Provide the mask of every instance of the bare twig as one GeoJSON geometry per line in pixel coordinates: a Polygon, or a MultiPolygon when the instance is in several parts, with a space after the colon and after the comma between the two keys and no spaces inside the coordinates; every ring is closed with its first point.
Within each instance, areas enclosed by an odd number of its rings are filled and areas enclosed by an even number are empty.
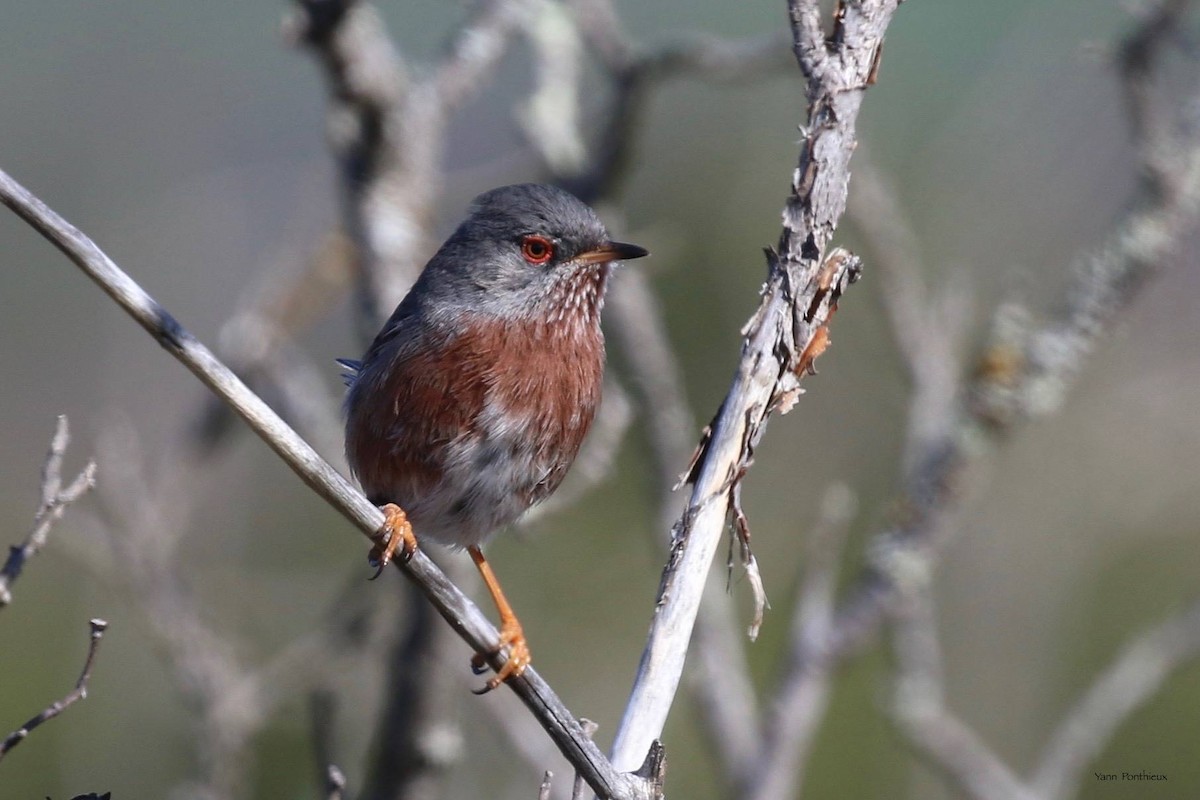
{"type": "Polygon", "coordinates": [[[21,544],[12,546],[5,564],[0,570],[0,609],[12,602],[11,587],[19,577],[26,562],[40,551],[45,544],[50,530],[62,517],[67,507],[95,486],[96,462],[91,460],[69,485],[64,489],[62,485],[61,470],[62,462],[69,440],[69,430],[67,417],[61,414],[57,419],[56,427],[42,471],[39,506],[35,515],[33,529],[29,535],[21,544]]]}
{"type": "Polygon", "coordinates": [[[552,783],[554,775],[552,771],[546,770],[544,773],[543,778],[539,786],[538,800],[550,800],[551,796],[552,783]]]}
{"type": "Polygon", "coordinates": [[[948,417],[946,436],[930,442],[912,463],[901,502],[904,517],[875,537],[872,566],[860,577],[837,612],[830,639],[812,647],[809,659],[842,658],[868,642],[898,596],[913,566],[925,570],[941,545],[944,519],[956,509],[956,488],[966,480],[969,467],[1005,434],[1026,420],[1057,411],[1097,342],[1164,264],[1174,257],[1185,235],[1194,228],[1200,215],[1200,133],[1193,125],[1177,130],[1167,126],[1166,138],[1140,145],[1139,156],[1169,157],[1172,168],[1156,177],[1146,172],[1135,204],[1100,247],[1080,259],[1060,312],[1046,324],[1038,328],[1024,309],[1011,304],[998,310],[991,340],[984,348],[973,380],[958,395],[957,411],[948,417]]]}
{"type": "MultiPolygon", "coordinates": [[[[786,205],[778,255],[770,254],[768,282],[758,311],[747,326],[742,359],[731,388],[698,455],[689,504],[679,524],[670,560],[664,574],[650,636],[614,747],[614,763],[625,769],[637,764],[662,729],[676,689],[708,569],[724,529],[732,485],[743,476],[770,412],[795,400],[800,378],[827,341],[827,323],[841,293],[857,273],[858,262],[844,253],[826,254],[826,248],[845,205],[848,162],[854,146],[856,117],[864,93],[874,75],[883,34],[898,3],[891,0],[842,5],[837,19],[838,33],[827,46],[823,33],[812,47],[799,48],[803,70],[809,77],[809,115],[792,193],[786,205]],[[838,69],[823,69],[825,60],[806,55],[814,47],[824,56],[835,55],[838,69]]],[[[793,13],[817,8],[816,2],[792,2],[793,13]]],[[[793,31],[798,43],[810,32],[797,23],[793,31]]]]}
{"type": "Polygon", "coordinates": [[[1031,782],[1038,796],[1047,800],[1059,800],[1075,796],[1085,769],[1099,756],[1117,728],[1156,693],[1175,670],[1200,656],[1200,602],[1195,602],[1137,637],[1124,647],[1109,667],[1096,678],[1080,700],[1067,714],[1055,731],[1045,749],[1031,782]]]}
{"type": "Polygon", "coordinates": [[[530,18],[537,5],[529,0],[477,0],[472,17],[456,30],[433,78],[434,93],[444,112],[450,112],[478,93],[486,83],[483,79],[494,67],[504,53],[510,39],[517,31],[519,24],[530,18]]]}
{"type": "Polygon", "coordinates": [[[426,139],[408,135],[423,130],[422,122],[405,113],[411,107],[419,115],[429,104],[411,102],[414,91],[405,64],[389,38],[378,12],[368,3],[351,0],[298,0],[296,10],[285,22],[285,36],[308,46],[323,68],[329,87],[328,138],[340,168],[344,229],[357,248],[359,275],[357,296],[364,321],[361,337],[368,337],[415,276],[419,249],[422,245],[425,210],[434,193],[419,180],[434,167],[419,148],[436,146],[426,139]]]}
{"type": "MultiPolygon", "coordinates": [[[[1091,688],[1077,709],[1061,725],[1031,783],[1025,785],[977,735],[943,705],[939,652],[927,582],[941,544],[947,538],[946,523],[959,504],[956,489],[988,444],[1026,419],[1057,411],[1099,338],[1174,251],[1200,215],[1200,137],[1194,124],[1179,125],[1152,102],[1152,63],[1188,4],[1166,0],[1155,7],[1122,49],[1122,63],[1142,171],[1141,197],[1104,246],[1081,262],[1058,317],[1038,329],[1026,310],[1011,304],[1001,309],[973,382],[959,396],[957,411],[945,416],[940,433],[913,447],[916,457],[909,460],[904,519],[876,540],[874,570],[860,581],[835,619],[835,636],[808,649],[812,661],[843,656],[886,616],[892,620],[899,673],[895,713],[910,742],[973,798],[1067,798],[1077,788],[1082,768],[1095,757],[1120,722],[1162,684],[1170,670],[1199,649],[1195,607],[1139,638],[1091,688]]],[[[931,371],[921,365],[929,358],[945,358],[928,335],[907,357],[918,383],[931,371]]],[[[911,290],[898,287],[903,304],[914,305],[911,290]]],[[[909,434],[921,421],[914,411],[909,434]]]]}
{"type": "Polygon", "coordinates": [[[739,796],[747,800],[783,800],[797,796],[797,789],[811,745],[828,703],[831,679],[826,665],[809,662],[804,656],[811,642],[827,636],[832,620],[838,572],[856,503],[853,493],[845,486],[836,483],[826,491],[820,505],[818,517],[807,539],[806,558],[795,603],[787,658],[773,698],[771,711],[766,721],[761,743],[749,768],[734,774],[740,789],[739,796]]]}
{"type": "Polygon", "coordinates": [[[52,704],[9,735],[0,744],[0,760],[4,757],[10,750],[22,742],[35,728],[57,716],[76,702],[87,697],[87,689],[100,641],[108,625],[104,619],[95,618],[89,621],[90,631],[88,651],[81,674],[73,690],[61,699],[52,704]]]}
{"type": "Polygon", "coordinates": [[[970,302],[951,274],[940,294],[933,291],[920,272],[924,261],[917,238],[905,214],[894,186],[860,147],[847,211],[870,245],[870,261],[881,284],[880,295],[892,329],[892,335],[912,383],[902,471],[912,470],[915,460],[934,443],[944,438],[955,417],[954,404],[961,389],[960,374],[970,302]]]}
{"type": "Polygon", "coordinates": [[[928,585],[912,589],[907,595],[903,608],[896,613],[893,626],[893,637],[897,666],[894,706],[894,715],[910,742],[936,766],[945,772],[971,797],[980,800],[1032,800],[1036,797],[978,735],[948,710],[944,703],[944,681],[932,599],[928,585]]]}
{"type": "MultiPolygon", "coordinates": [[[[341,451],[342,435],[336,405],[314,366],[290,343],[344,294],[351,283],[355,257],[350,241],[340,230],[327,234],[317,252],[307,259],[283,253],[259,277],[258,284],[244,293],[239,309],[223,324],[218,335],[218,352],[231,369],[266,398],[275,400],[282,416],[297,428],[320,452],[328,454],[341,451]]],[[[206,402],[193,429],[194,444],[200,453],[210,452],[231,430],[237,430],[234,413],[217,398],[205,394],[206,402]]]]}
{"type": "MultiPolygon", "coordinates": [[[[615,286],[609,313],[616,339],[633,374],[653,454],[659,518],[663,530],[669,530],[680,511],[684,499],[673,491],[682,465],[686,464],[696,427],[694,414],[687,400],[681,369],[670,343],[662,313],[644,273],[628,269],[615,286]]],[[[692,640],[693,675],[687,683],[705,721],[709,739],[727,775],[737,775],[749,767],[759,745],[758,703],[750,677],[743,637],[728,593],[716,584],[706,587],[692,640]]],[[[661,537],[655,543],[668,544],[661,537]]]]}
{"type": "MultiPolygon", "coordinates": [[[[6,174],[0,170],[0,199],[76,264],[147,331],[212,390],[223,397],[304,482],[370,538],[383,526],[383,514],[323,459],[198,340],[128,276],[90,240],[6,174]]],[[[600,795],[621,798],[645,797],[645,781],[618,773],[590,740],[583,736],[579,724],[536,671],[530,668],[521,677],[508,682],[539,720],[571,763],[581,772],[600,795]]],[[[483,613],[420,551],[408,562],[395,564],[418,585],[452,627],[476,652],[489,654],[495,668],[501,667],[505,653],[495,651],[499,635],[483,613]]]]}

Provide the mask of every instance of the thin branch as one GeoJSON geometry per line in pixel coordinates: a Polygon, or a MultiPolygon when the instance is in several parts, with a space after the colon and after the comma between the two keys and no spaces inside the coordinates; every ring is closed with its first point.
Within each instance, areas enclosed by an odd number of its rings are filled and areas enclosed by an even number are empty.
{"type": "MultiPolygon", "coordinates": [[[[695,417],[686,396],[681,368],[672,348],[661,310],[644,273],[630,269],[616,285],[610,312],[618,342],[635,377],[655,465],[655,482],[661,528],[668,531],[680,512],[682,499],[673,491],[682,465],[686,464],[696,426],[695,417]]],[[[724,774],[734,775],[748,766],[759,744],[757,699],[750,677],[744,643],[730,596],[716,584],[706,587],[692,640],[693,673],[687,684],[705,722],[709,740],[721,762],[724,774]]],[[[667,544],[659,535],[655,544],[667,544]]]]}
{"type": "Polygon", "coordinates": [[[8,736],[0,743],[0,760],[4,757],[10,750],[22,742],[35,728],[57,716],[76,702],[86,698],[88,686],[100,641],[108,625],[104,619],[95,618],[89,621],[90,631],[88,651],[81,674],[73,690],[57,702],[53,703],[8,736]]]}
{"type": "MultiPolygon", "coordinates": [[[[1128,713],[1162,684],[1168,670],[1197,651],[1195,619],[1185,614],[1142,638],[1092,687],[1082,704],[1060,728],[1032,785],[1023,784],[974,732],[945,708],[941,695],[940,662],[928,598],[924,596],[937,553],[950,534],[947,522],[960,504],[957,490],[981,455],[1023,420],[1057,411],[1100,337],[1176,250],[1200,217],[1200,136],[1194,124],[1177,126],[1162,109],[1151,115],[1149,62],[1167,39],[1184,5],[1168,0],[1149,15],[1144,28],[1131,36],[1139,55],[1132,70],[1126,57],[1126,90],[1139,112],[1133,117],[1143,181],[1137,203],[1101,248],[1081,261],[1058,316],[1039,328],[1026,310],[1011,304],[1001,309],[973,381],[960,394],[955,412],[945,415],[941,438],[928,438],[908,465],[902,519],[873,541],[871,569],[858,581],[835,617],[830,636],[809,646],[803,658],[817,665],[841,658],[866,641],[884,617],[893,620],[898,667],[897,715],[910,741],[972,796],[983,798],[1066,797],[1077,787],[1080,772],[1128,713]]],[[[919,382],[922,370],[918,362],[937,353],[910,355],[919,382]]],[[[915,410],[909,426],[919,423],[915,410]]]]}
{"type": "MultiPolygon", "coordinates": [[[[354,248],[346,235],[339,230],[326,235],[312,257],[305,258],[290,252],[279,253],[258,278],[257,285],[243,293],[238,309],[219,329],[217,351],[228,365],[262,395],[277,399],[281,414],[324,454],[341,451],[342,435],[336,402],[332,401],[323,381],[315,380],[317,370],[291,343],[300,332],[309,328],[349,289],[356,270],[354,248]]],[[[235,426],[233,412],[217,398],[205,394],[205,403],[193,427],[194,447],[203,454],[213,450],[235,426]]]]}
{"type": "Polygon", "coordinates": [[[12,546],[7,559],[0,571],[0,609],[12,603],[11,587],[19,577],[26,562],[44,548],[50,530],[62,517],[68,507],[95,486],[96,463],[92,459],[65,489],[62,485],[61,470],[62,462],[69,440],[69,430],[67,417],[61,414],[57,419],[55,431],[43,466],[40,490],[40,503],[34,519],[33,530],[21,544],[12,546]]]}
{"type": "MultiPolygon", "coordinates": [[[[0,170],[0,199],[79,267],[150,334],[212,390],[223,397],[305,483],[355,525],[364,536],[371,537],[383,526],[383,514],[320,456],[198,340],[126,274],[86,236],[44,204],[5,173],[0,170]]],[[[597,747],[583,735],[579,724],[540,675],[531,667],[519,678],[508,682],[539,720],[566,757],[598,793],[605,797],[632,798],[644,797],[646,782],[618,773],[597,747]]],[[[492,653],[500,637],[485,616],[424,553],[418,552],[406,563],[395,562],[397,567],[416,583],[454,629],[477,653],[492,653]]],[[[503,664],[504,653],[490,655],[496,669],[503,664]]]]}
{"type": "MultiPolygon", "coordinates": [[[[858,272],[858,261],[843,252],[825,253],[845,203],[848,163],[855,141],[855,126],[862,97],[874,75],[883,35],[898,3],[892,0],[842,5],[839,20],[838,70],[819,70],[813,64],[801,67],[811,77],[809,115],[792,193],[786,204],[778,254],[769,254],[767,285],[758,311],[747,325],[741,360],[732,385],[697,456],[690,500],[677,528],[671,558],[664,573],[650,635],[614,747],[614,763],[624,770],[636,765],[662,729],[676,690],[708,571],[725,526],[734,484],[744,476],[770,413],[793,402],[800,391],[799,380],[827,342],[827,324],[841,294],[858,272]]],[[[793,12],[818,4],[793,2],[793,12]]]]}
{"type": "Polygon", "coordinates": [[[816,732],[827,708],[832,680],[825,665],[811,662],[804,657],[811,642],[827,636],[832,620],[838,574],[857,501],[848,487],[836,483],[826,490],[820,504],[817,520],[806,537],[808,543],[794,608],[787,658],[775,691],[770,714],[766,721],[761,745],[750,768],[736,774],[740,797],[746,800],[784,800],[795,797],[816,732]]]}
{"type": "MultiPolygon", "coordinates": [[[[681,468],[687,461],[696,427],[695,417],[687,399],[680,365],[670,343],[662,313],[645,273],[629,269],[616,284],[609,310],[616,339],[633,373],[654,459],[659,519],[663,530],[668,530],[679,514],[683,498],[673,491],[681,468]]],[[[708,738],[722,765],[724,775],[736,775],[748,768],[760,744],[758,702],[750,677],[744,640],[730,597],[723,587],[711,585],[705,589],[691,644],[693,672],[687,684],[705,721],[708,738]]],[[[656,544],[667,544],[660,535],[655,537],[656,544]]]]}
{"type": "Polygon", "coordinates": [[[1067,714],[1053,734],[1031,781],[1038,796],[1047,800],[1058,800],[1076,796],[1085,769],[1100,755],[1118,727],[1157,693],[1175,670],[1200,656],[1200,602],[1193,601],[1188,607],[1135,638],[1093,682],[1081,699],[1067,714]]]}
{"type": "Polygon", "coordinates": [[[997,312],[993,332],[978,361],[973,380],[959,393],[955,412],[948,416],[947,434],[939,441],[930,441],[908,470],[901,505],[906,515],[873,538],[872,563],[851,587],[837,613],[830,639],[812,646],[807,657],[816,661],[844,658],[869,642],[901,594],[908,575],[917,563],[924,571],[944,543],[944,522],[957,507],[958,488],[968,479],[969,468],[1022,422],[1058,411],[1098,341],[1164,265],[1174,259],[1183,240],[1200,219],[1200,132],[1194,125],[1153,127],[1163,139],[1139,144],[1138,153],[1143,165],[1149,153],[1170,159],[1171,168],[1164,173],[1144,170],[1140,193],[1129,211],[1100,246],[1079,260],[1060,311],[1043,326],[1036,326],[1025,309],[1009,303],[997,312]]]}
{"type": "Polygon", "coordinates": [[[1036,797],[974,731],[951,713],[944,703],[944,680],[933,604],[928,585],[909,591],[902,609],[896,613],[892,628],[897,670],[893,713],[909,740],[928,760],[951,778],[966,795],[979,800],[1032,800],[1036,797]]]}
{"type": "Polygon", "coordinates": [[[440,106],[428,102],[427,91],[409,80],[408,67],[394,46],[378,12],[371,4],[354,0],[297,0],[295,9],[285,21],[285,36],[308,47],[321,65],[329,87],[328,138],[339,167],[343,227],[357,250],[358,285],[357,298],[362,314],[361,338],[368,338],[415,277],[425,239],[425,217],[437,191],[438,141],[441,135],[440,106]]]}
{"type": "Polygon", "coordinates": [[[505,51],[510,39],[517,31],[519,25],[529,19],[536,5],[528,0],[478,0],[473,17],[456,30],[437,68],[433,81],[434,94],[444,113],[452,111],[477,94],[485,83],[484,76],[491,72],[505,51]]]}
{"type": "Polygon", "coordinates": [[[960,373],[970,302],[951,276],[941,294],[934,293],[920,273],[924,261],[916,234],[905,214],[895,187],[860,147],[847,211],[870,246],[870,259],[881,285],[880,295],[892,329],[892,336],[912,382],[902,470],[908,473],[915,465],[915,460],[934,443],[945,438],[954,421],[954,405],[960,388],[960,373]]]}

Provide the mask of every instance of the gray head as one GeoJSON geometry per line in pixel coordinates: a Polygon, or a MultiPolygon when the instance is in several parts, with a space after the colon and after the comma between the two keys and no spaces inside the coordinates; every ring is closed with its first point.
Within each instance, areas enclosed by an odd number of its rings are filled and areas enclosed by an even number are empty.
{"type": "Polygon", "coordinates": [[[542,184],[517,184],[494,189],[475,198],[469,215],[426,266],[413,292],[441,307],[465,307],[486,313],[511,314],[540,309],[552,314],[555,307],[578,302],[581,291],[597,301],[601,298],[611,263],[648,255],[642,247],[611,241],[604,226],[593,210],[566,191],[542,184]]]}

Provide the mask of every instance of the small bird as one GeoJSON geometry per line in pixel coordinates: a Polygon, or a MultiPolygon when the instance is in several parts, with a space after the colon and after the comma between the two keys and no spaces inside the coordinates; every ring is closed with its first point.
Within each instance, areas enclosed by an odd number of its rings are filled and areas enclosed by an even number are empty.
{"type": "MultiPolygon", "coordinates": [[[[571,194],[544,184],[520,184],[497,188],[475,198],[469,215],[434,255],[359,362],[340,360],[347,369],[346,456],[367,497],[384,511],[386,520],[370,556],[381,570],[400,547],[408,558],[416,550],[416,536],[469,551],[498,609],[501,624],[498,650],[509,647],[508,660],[478,693],[490,691],[531,663],[522,627],[479,548],[490,536],[557,489],[576,456],[599,404],[605,356],[600,317],[608,278],[615,262],[649,255],[643,247],[612,241],[595,212],[571,194]]],[[[485,669],[486,660],[478,654],[471,662],[477,673],[485,669]]]]}

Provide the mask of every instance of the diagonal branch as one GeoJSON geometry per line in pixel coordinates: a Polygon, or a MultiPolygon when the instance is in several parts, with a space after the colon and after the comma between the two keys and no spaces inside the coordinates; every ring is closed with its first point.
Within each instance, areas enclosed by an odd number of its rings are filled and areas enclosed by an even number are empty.
{"type": "Polygon", "coordinates": [[[911,590],[894,616],[892,635],[897,670],[893,714],[910,743],[956,782],[968,796],[982,800],[1032,800],[1036,797],[975,732],[948,709],[944,700],[944,681],[941,651],[936,628],[935,609],[927,575],[925,584],[911,590]]]}
{"type": "Polygon", "coordinates": [[[13,748],[22,742],[35,728],[59,715],[67,708],[87,696],[87,689],[100,641],[108,625],[104,619],[95,618],[90,621],[90,631],[89,646],[83,669],[74,689],[61,699],[52,704],[9,735],[0,744],[0,761],[13,748]]]}
{"type": "Polygon", "coordinates": [[[812,646],[807,657],[818,661],[843,658],[867,644],[902,591],[906,571],[936,554],[942,544],[944,519],[956,509],[957,490],[981,456],[1024,421],[1053,413],[1060,407],[1098,341],[1162,267],[1175,257],[1184,238],[1200,222],[1200,130],[1187,127],[1168,135],[1160,125],[1154,140],[1140,145],[1140,158],[1166,158],[1171,167],[1163,172],[1145,169],[1139,198],[1102,244],[1079,260],[1059,312],[1044,325],[1036,326],[1025,309],[1012,305],[999,309],[990,341],[984,347],[972,379],[961,392],[940,440],[928,442],[908,472],[901,502],[905,515],[875,537],[873,564],[854,583],[837,612],[830,638],[812,646]]]}
{"type": "MultiPolygon", "coordinates": [[[[1188,3],[1166,0],[1158,3],[1122,49],[1125,87],[1131,105],[1142,181],[1136,201],[1102,246],[1079,260],[1059,312],[1042,326],[1035,325],[1027,311],[1013,304],[1001,308],[972,380],[960,388],[936,435],[915,441],[911,432],[921,421],[915,407],[910,415],[910,450],[900,515],[873,540],[871,565],[850,588],[827,635],[808,644],[801,658],[815,675],[861,648],[886,620],[893,623],[901,686],[896,709],[909,739],[968,794],[981,798],[1067,797],[1077,788],[1080,773],[1122,720],[1164,682],[1168,672],[1197,652],[1196,613],[1193,608],[1138,639],[1094,685],[1057,732],[1031,784],[1022,783],[970,728],[946,709],[941,699],[936,635],[920,604],[939,552],[950,535],[947,522],[961,504],[959,490],[983,454],[1024,421],[1057,411],[1098,341],[1156,273],[1177,254],[1184,238],[1200,221],[1200,131],[1179,110],[1189,106],[1175,99],[1152,108],[1150,62],[1168,40],[1188,3]]],[[[916,383],[935,384],[920,361],[936,355],[918,345],[909,355],[916,383]]],[[[911,292],[902,302],[918,302],[911,292]]]]}
{"type": "MultiPolygon", "coordinates": [[[[744,476],[771,412],[789,407],[800,392],[799,380],[827,343],[827,324],[843,291],[858,274],[859,261],[841,251],[825,252],[845,204],[849,159],[854,147],[857,115],[865,90],[873,79],[883,35],[898,4],[893,0],[876,0],[843,5],[837,19],[836,69],[817,69],[826,61],[801,52],[802,70],[810,76],[808,117],[791,194],[786,204],[778,254],[768,253],[768,281],[758,310],[746,327],[741,359],[732,385],[701,448],[690,476],[693,486],[687,508],[677,525],[671,557],[665,570],[648,641],[614,747],[614,763],[625,770],[632,767],[661,732],[676,690],[707,575],[734,499],[736,483],[744,476]]],[[[793,19],[817,12],[817,2],[792,0],[793,19]]],[[[793,32],[798,42],[808,34],[798,23],[793,32]]]]}
{"type": "MultiPolygon", "coordinates": [[[[60,250],[202,382],[224,399],[306,484],[370,538],[383,526],[383,514],[323,459],[210,351],[125,273],[87,237],[5,173],[0,170],[0,200],[60,250]]],[[[595,745],[583,733],[580,723],[533,668],[509,683],[542,724],[561,751],[595,791],[603,797],[645,798],[648,782],[618,773],[595,745]]],[[[476,652],[488,654],[495,667],[502,666],[503,653],[494,653],[499,634],[482,613],[427,556],[418,551],[410,561],[396,566],[414,582],[455,630],[476,652]]]]}
{"type": "Polygon", "coordinates": [[[1119,725],[1153,696],[1176,669],[1200,655],[1200,602],[1193,601],[1189,606],[1134,639],[1093,683],[1081,699],[1058,726],[1044,752],[1041,762],[1031,780],[1039,797],[1054,800],[1076,796],[1085,768],[1099,756],[1119,725]]]}

